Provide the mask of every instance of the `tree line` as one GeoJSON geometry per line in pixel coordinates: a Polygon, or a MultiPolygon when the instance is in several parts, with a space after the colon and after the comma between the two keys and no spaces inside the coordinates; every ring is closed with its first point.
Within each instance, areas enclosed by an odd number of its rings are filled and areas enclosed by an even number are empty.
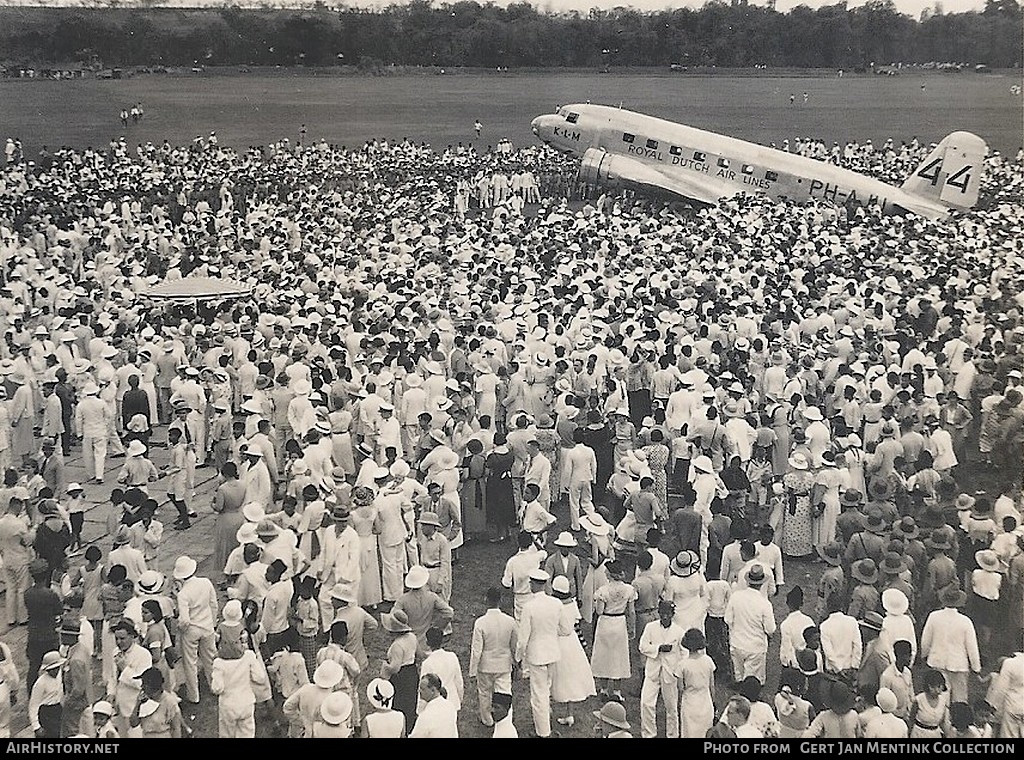
{"type": "Polygon", "coordinates": [[[541,12],[526,2],[502,7],[465,0],[441,4],[416,0],[377,11],[317,5],[306,10],[219,8],[184,10],[161,8],[0,8],[0,62],[61,63],[100,61],[107,66],[260,65],[349,65],[377,71],[389,65],[455,67],[550,67],[681,66],[841,68],[852,70],[895,62],[959,62],[1004,68],[1021,65],[1022,11],[1017,0],[989,0],[980,12],[942,13],[940,8],[917,19],[899,13],[891,0],[873,0],[851,9],[844,2],[815,9],[800,5],[786,13],[736,0],[730,3],[713,0],[700,8],[642,12],[630,8],[559,14],[541,12]]]}

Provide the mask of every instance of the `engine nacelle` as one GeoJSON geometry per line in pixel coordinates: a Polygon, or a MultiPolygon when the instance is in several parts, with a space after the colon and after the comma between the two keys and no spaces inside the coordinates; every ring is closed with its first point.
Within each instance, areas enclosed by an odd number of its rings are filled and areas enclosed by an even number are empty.
{"type": "Polygon", "coordinates": [[[621,176],[616,170],[616,163],[621,163],[622,157],[616,156],[598,148],[590,148],[583,154],[580,170],[580,179],[582,183],[592,187],[617,187],[620,183],[621,176]]]}

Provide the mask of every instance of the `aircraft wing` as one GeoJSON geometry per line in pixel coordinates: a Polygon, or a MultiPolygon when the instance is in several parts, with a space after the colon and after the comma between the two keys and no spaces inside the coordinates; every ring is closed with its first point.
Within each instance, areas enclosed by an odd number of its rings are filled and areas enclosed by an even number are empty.
{"type": "Polygon", "coordinates": [[[581,179],[587,184],[631,187],[637,189],[667,192],[714,206],[722,197],[731,197],[738,192],[736,188],[709,176],[703,176],[696,172],[681,168],[663,172],[626,156],[615,154],[596,148],[589,148],[584,155],[581,167],[581,179]]]}

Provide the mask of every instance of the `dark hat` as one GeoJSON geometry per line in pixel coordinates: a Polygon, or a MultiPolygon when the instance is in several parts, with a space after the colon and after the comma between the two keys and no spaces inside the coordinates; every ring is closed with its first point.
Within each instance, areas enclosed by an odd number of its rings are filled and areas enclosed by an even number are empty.
{"type": "Polygon", "coordinates": [[[843,494],[841,498],[841,506],[853,506],[855,507],[860,505],[863,499],[862,495],[859,490],[853,489],[847,489],[843,494]]]}
{"type": "Polygon", "coordinates": [[[840,546],[837,542],[832,542],[822,547],[817,547],[817,551],[822,560],[831,565],[836,566],[842,564],[842,550],[840,546]]]}
{"type": "Polygon", "coordinates": [[[861,583],[872,585],[878,581],[878,572],[876,564],[874,560],[869,558],[865,558],[854,564],[852,568],[852,577],[861,583]]]}
{"type": "Polygon", "coordinates": [[[966,604],[967,596],[955,583],[951,583],[940,590],[938,594],[938,601],[944,607],[962,607],[966,604]]]}
{"type": "Polygon", "coordinates": [[[892,530],[903,538],[909,540],[919,537],[919,529],[913,517],[907,516],[895,523],[892,530]]]}
{"type": "Polygon", "coordinates": [[[763,566],[759,564],[753,564],[747,572],[747,582],[750,587],[759,587],[766,581],[766,575],[763,566]]]}
{"type": "Polygon", "coordinates": [[[880,512],[873,511],[868,514],[865,524],[866,530],[875,534],[884,535],[888,530],[888,526],[884,518],[880,512]]]}
{"type": "Polygon", "coordinates": [[[944,552],[952,549],[947,532],[941,528],[936,528],[925,542],[926,547],[930,549],[944,552]]]}
{"type": "Polygon", "coordinates": [[[904,572],[907,568],[906,564],[901,556],[895,552],[891,552],[886,554],[881,564],[881,572],[887,575],[899,575],[904,572]]]}

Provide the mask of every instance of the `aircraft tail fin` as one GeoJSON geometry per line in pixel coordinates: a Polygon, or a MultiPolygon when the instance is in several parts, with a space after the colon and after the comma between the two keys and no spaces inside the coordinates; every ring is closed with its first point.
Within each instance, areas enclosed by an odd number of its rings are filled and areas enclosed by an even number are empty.
{"type": "Polygon", "coordinates": [[[988,149],[983,139],[969,132],[959,131],[951,134],[944,138],[902,185],[901,189],[911,194],[955,208],[971,208],[977,202],[984,162],[988,149]]]}

